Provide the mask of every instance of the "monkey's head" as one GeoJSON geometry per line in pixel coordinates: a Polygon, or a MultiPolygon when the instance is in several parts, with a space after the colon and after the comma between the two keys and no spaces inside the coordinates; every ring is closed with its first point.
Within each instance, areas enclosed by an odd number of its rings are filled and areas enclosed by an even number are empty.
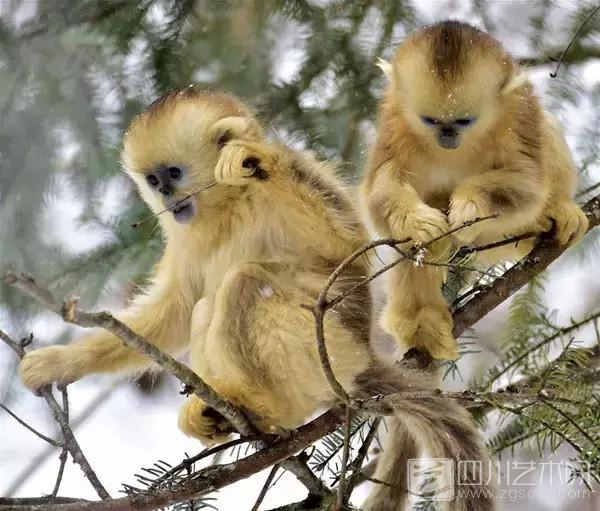
{"type": "Polygon", "coordinates": [[[256,139],[262,136],[261,128],[242,104],[235,97],[222,93],[204,91],[191,86],[185,89],[170,91],[151,104],[144,112],[134,119],[125,135],[121,157],[125,170],[136,184],[142,197],[152,210],[157,213],[169,208],[160,218],[163,222],[174,221],[179,224],[190,224],[201,215],[203,204],[214,201],[218,193],[211,189],[201,193],[196,193],[214,182],[214,170],[221,148],[230,140],[236,138],[256,139]],[[212,198],[207,198],[210,191],[212,198]]]}
{"type": "Polygon", "coordinates": [[[476,140],[498,121],[506,95],[521,83],[516,65],[498,42],[483,32],[467,24],[454,21],[445,21],[424,29],[410,36],[399,48],[391,65],[381,65],[391,81],[391,100],[395,102],[402,116],[416,134],[428,141],[444,149],[453,150],[476,140]]]}

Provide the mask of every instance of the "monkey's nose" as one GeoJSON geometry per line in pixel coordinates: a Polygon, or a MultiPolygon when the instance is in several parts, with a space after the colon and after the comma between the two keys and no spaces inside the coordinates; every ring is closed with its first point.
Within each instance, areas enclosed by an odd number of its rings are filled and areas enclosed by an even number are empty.
{"type": "Polygon", "coordinates": [[[458,147],[459,143],[459,137],[458,133],[454,130],[450,128],[442,128],[438,135],[438,142],[440,146],[446,149],[454,149],[458,147]]]}
{"type": "Polygon", "coordinates": [[[173,188],[169,185],[168,184],[160,187],[159,190],[160,193],[167,197],[173,195],[173,188]]]}

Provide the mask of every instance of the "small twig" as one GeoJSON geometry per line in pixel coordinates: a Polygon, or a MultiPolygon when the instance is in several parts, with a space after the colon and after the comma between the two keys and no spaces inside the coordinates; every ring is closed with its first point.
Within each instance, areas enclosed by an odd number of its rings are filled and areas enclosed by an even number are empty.
{"type": "Polygon", "coordinates": [[[350,444],[352,424],[352,409],[349,407],[346,408],[346,417],[345,432],[340,471],[335,511],[344,511],[346,500],[345,492],[346,484],[346,474],[350,450],[350,444]]]}
{"type": "MultiPolygon", "coordinates": [[[[58,493],[62,480],[66,463],[68,456],[68,449],[64,445],[59,456],[59,470],[58,470],[54,488],[53,487],[52,496],[56,497],[58,493]]],[[[65,385],[59,389],[62,395],[63,409],[63,413],[65,417],[65,421],[69,424],[69,407],[68,394],[65,385]]]]}
{"type": "Polygon", "coordinates": [[[477,246],[465,247],[461,247],[458,252],[457,257],[464,257],[471,254],[493,249],[515,243],[525,240],[537,237],[538,233],[529,232],[523,234],[495,242],[477,246]]]}
{"type": "Polygon", "coordinates": [[[9,408],[4,405],[0,403],[0,408],[2,409],[12,417],[20,424],[34,434],[46,442],[50,444],[55,447],[59,447],[62,445],[55,440],[45,435],[38,431],[16,415],[9,408]]]}
{"type": "Polygon", "coordinates": [[[196,195],[201,192],[211,188],[217,184],[217,181],[213,181],[206,186],[205,186],[193,192],[188,195],[177,201],[172,205],[156,213],[153,213],[147,216],[140,221],[132,224],[131,225],[132,228],[136,228],[140,226],[153,218],[157,217],[162,214],[166,212],[171,211],[191,197],[196,195]]]}
{"type": "Polygon", "coordinates": [[[0,510],[5,510],[9,511],[13,509],[17,506],[23,507],[26,506],[36,506],[32,508],[32,510],[40,511],[47,508],[40,508],[39,506],[58,504],[85,503],[90,502],[85,499],[47,495],[48,496],[36,497],[0,497],[0,510]]]}
{"type": "Polygon", "coordinates": [[[185,459],[178,465],[170,469],[155,480],[153,482],[147,489],[152,490],[158,487],[164,482],[177,475],[195,463],[210,456],[226,450],[232,447],[245,443],[251,442],[259,439],[259,437],[241,437],[225,443],[209,448],[203,450],[194,456],[185,459]]]}
{"type": "Polygon", "coordinates": [[[562,52],[557,61],[557,65],[555,71],[550,73],[550,78],[556,78],[564,58],[567,53],[573,44],[576,40],[583,29],[592,18],[600,9],[600,5],[595,8],[591,12],[579,27],[571,39],[568,44],[562,52]]]}
{"type": "Polygon", "coordinates": [[[358,480],[358,477],[361,472],[362,465],[367,456],[371,444],[377,433],[378,428],[382,420],[379,416],[373,419],[368,432],[355,458],[352,462],[349,467],[352,472],[347,483],[347,488],[348,494],[350,497],[358,480]]]}
{"type": "Polygon", "coordinates": [[[25,352],[24,348],[23,343],[18,343],[11,339],[4,331],[0,330],[0,339],[12,349],[16,353],[19,358],[23,358],[25,352]]]}
{"type": "Polygon", "coordinates": [[[264,499],[271,486],[271,484],[279,468],[279,464],[275,464],[271,469],[259,494],[253,506],[252,505],[251,511],[259,511],[260,506],[264,499]]]}
{"type": "Polygon", "coordinates": [[[335,393],[342,401],[348,405],[352,403],[350,396],[346,392],[343,387],[336,378],[331,365],[325,341],[324,324],[324,316],[327,309],[322,307],[311,309],[313,313],[315,321],[316,334],[318,351],[322,367],[329,384],[335,393]]]}
{"type": "Polygon", "coordinates": [[[598,183],[593,184],[577,193],[576,197],[578,198],[586,195],[590,192],[595,190],[600,187],[600,182],[596,182],[598,183]]]}

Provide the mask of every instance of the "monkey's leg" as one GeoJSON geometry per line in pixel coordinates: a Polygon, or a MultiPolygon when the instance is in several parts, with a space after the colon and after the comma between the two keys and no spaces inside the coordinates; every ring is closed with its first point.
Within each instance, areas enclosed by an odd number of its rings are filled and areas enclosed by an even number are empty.
{"type": "MultiPolygon", "coordinates": [[[[213,312],[203,317],[211,316],[207,326],[195,309],[193,323],[205,325],[194,330],[192,341],[192,362],[194,370],[219,392],[236,405],[243,407],[261,418],[257,426],[266,431],[276,427],[292,428],[298,425],[319,407],[333,401],[334,395],[327,382],[320,364],[314,332],[314,317],[300,305],[314,302],[315,296],[303,289],[302,283],[324,282],[326,276],[310,274],[305,270],[283,269],[276,264],[268,265],[249,263],[235,266],[228,271],[215,297],[213,312]]],[[[358,343],[351,328],[344,326],[341,315],[329,314],[325,322],[325,331],[333,369],[338,379],[350,391],[353,387],[355,374],[367,368],[370,359],[367,342],[358,343]]],[[[219,431],[206,431],[207,419],[196,429],[192,420],[184,428],[189,435],[212,441],[219,431]]]]}
{"type": "MultiPolygon", "coordinates": [[[[206,446],[222,442],[226,440],[231,430],[231,426],[228,421],[205,403],[195,394],[187,398],[179,413],[179,427],[185,434],[200,439],[206,446]]],[[[199,374],[206,376],[210,373],[210,367],[207,368],[205,352],[207,334],[214,308],[212,304],[207,298],[202,298],[194,307],[191,320],[191,344],[190,355],[192,368],[199,374]]]]}
{"type": "Polygon", "coordinates": [[[395,337],[399,344],[407,348],[415,347],[427,352],[433,357],[439,359],[455,359],[459,356],[457,343],[452,333],[453,324],[452,317],[442,293],[443,273],[441,269],[428,266],[415,267],[412,261],[402,261],[391,271],[389,298],[382,317],[382,325],[384,329],[395,337]]]}
{"type": "MultiPolygon", "coordinates": [[[[20,364],[21,377],[26,386],[34,390],[54,382],[69,383],[93,373],[128,371],[138,371],[151,365],[151,360],[137,351],[126,346],[122,340],[105,330],[98,329],[71,344],[60,346],[50,346],[28,352],[20,364]]],[[[178,309],[165,304],[163,308],[153,307],[126,312],[118,316],[128,326],[164,351],[174,354],[182,351],[187,345],[189,338],[187,327],[189,314],[183,306],[178,309]]]]}
{"type": "MultiPolygon", "coordinates": [[[[28,352],[20,364],[21,379],[30,388],[34,390],[54,382],[70,383],[91,373],[139,371],[151,365],[151,360],[137,351],[126,346],[122,340],[105,330],[97,329],[70,344],[62,346],[51,346],[28,352]]],[[[143,294],[138,295],[128,308],[116,315],[117,318],[163,351],[173,354],[180,352],[187,346],[189,339],[189,319],[194,303],[191,299],[194,293],[189,282],[180,280],[173,273],[173,268],[178,268],[178,254],[167,247],[154,278],[153,285],[143,294]]]]}

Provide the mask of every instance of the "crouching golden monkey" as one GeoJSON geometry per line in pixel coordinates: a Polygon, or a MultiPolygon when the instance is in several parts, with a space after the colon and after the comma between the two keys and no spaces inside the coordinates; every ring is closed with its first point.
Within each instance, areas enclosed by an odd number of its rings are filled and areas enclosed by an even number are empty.
{"type": "MultiPolygon", "coordinates": [[[[165,94],[134,121],[125,136],[122,158],[126,171],[136,183],[142,197],[155,213],[170,207],[169,213],[158,215],[167,245],[150,287],[117,317],[164,351],[175,353],[190,348],[192,369],[227,399],[261,417],[260,427],[296,427],[321,408],[332,405],[336,400],[321,367],[314,335],[314,318],[302,305],[314,303],[329,274],[346,256],[366,242],[366,235],[350,198],[330,165],[266,139],[258,122],[239,101],[229,95],[190,88],[165,94]]],[[[467,413],[453,402],[433,398],[400,402],[390,446],[383,455],[381,476],[395,486],[377,488],[367,509],[403,509],[406,493],[404,473],[406,456],[420,454],[415,441],[408,451],[398,452],[393,445],[412,431],[433,456],[487,461],[487,454],[467,413]]],[[[362,395],[416,388],[431,389],[435,384],[433,377],[391,370],[376,359],[369,346],[371,305],[368,285],[354,289],[326,318],[325,330],[334,373],[348,392],[362,395]]],[[[52,382],[72,382],[90,373],[134,371],[148,367],[150,361],[105,331],[97,331],[70,345],[49,347],[28,353],[21,364],[21,376],[26,385],[35,389],[52,382]]],[[[223,440],[223,419],[195,396],[190,396],[180,412],[179,425],[184,432],[207,443],[223,440]]],[[[367,262],[360,259],[343,276],[331,292],[338,293],[350,288],[368,273],[367,262]]],[[[492,509],[487,500],[479,509],[492,509]]]]}
{"type": "MultiPolygon", "coordinates": [[[[498,42],[487,34],[465,23],[444,21],[411,35],[398,49],[391,64],[381,65],[391,81],[380,107],[377,137],[369,158],[362,188],[363,201],[376,230],[382,235],[425,242],[468,221],[493,215],[498,218],[483,221],[454,233],[455,246],[490,243],[530,231],[548,231],[554,224],[557,241],[561,244],[577,242],[587,230],[587,218],[573,200],[576,178],[574,162],[559,128],[542,109],[530,83],[520,73],[519,68],[498,42]]],[[[452,332],[452,319],[441,291],[444,272],[431,266],[416,267],[409,261],[399,264],[392,273],[389,300],[382,318],[383,327],[405,347],[418,347],[438,358],[456,359],[459,353],[452,332]]],[[[532,249],[533,242],[522,242],[514,246],[481,253],[487,263],[507,259],[520,259],[532,249]]],[[[436,247],[430,257],[438,257],[445,247],[436,247]]]]}

